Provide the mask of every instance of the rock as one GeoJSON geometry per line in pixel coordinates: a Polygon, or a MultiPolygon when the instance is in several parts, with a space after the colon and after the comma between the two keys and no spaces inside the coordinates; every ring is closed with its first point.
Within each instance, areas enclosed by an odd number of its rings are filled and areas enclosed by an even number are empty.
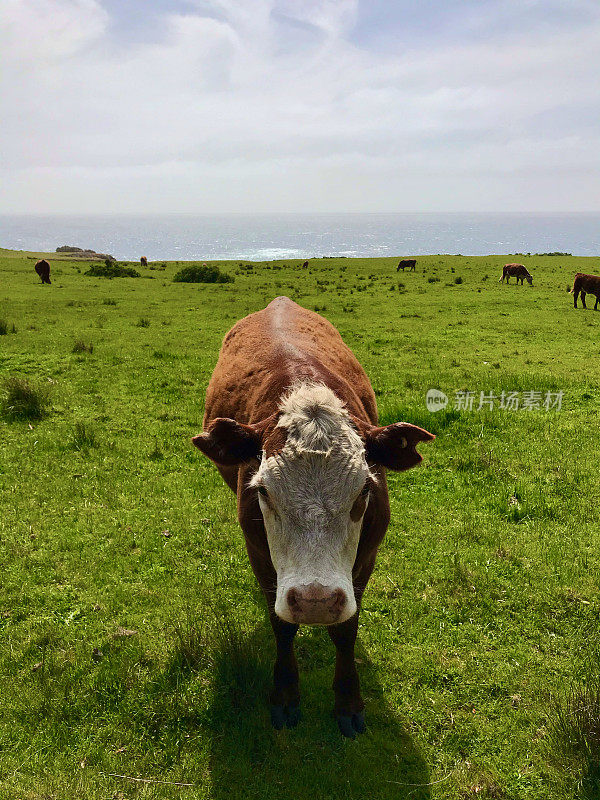
{"type": "Polygon", "coordinates": [[[119,638],[135,636],[138,632],[136,630],[123,628],[122,626],[118,626],[113,638],[119,638]]]}
{"type": "Polygon", "coordinates": [[[56,252],[68,255],[78,259],[98,259],[103,260],[116,261],[115,257],[109,254],[99,253],[90,249],[84,249],[77,247],[67,245],[56,248],[56,252]]]}

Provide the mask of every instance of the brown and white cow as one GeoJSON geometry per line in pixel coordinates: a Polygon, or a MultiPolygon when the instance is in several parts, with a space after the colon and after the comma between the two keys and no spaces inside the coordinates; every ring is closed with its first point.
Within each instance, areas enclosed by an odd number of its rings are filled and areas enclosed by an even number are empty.
{"type": "Polygon", "coordinates": [[[505,278],[508,285],[509,277],[514,276],[517,280],[517,285],[520,281],[522,286],[525,278],[528,282],[532,286],[532,276],[525,267],[525,266],[521,264],[512,263],[504,265],[502,276],[499,282],[504,282],[505,278]]]}
{"type": "Polygon", "coordinates": [[[365,730],[364,711],[354,659],[360,601],[374,566],[377,551],[391,519],[385,469],[406,470],[422,461],[416,445],[434,438],[430,433],[405,421],[379,428],[375,396],[365,371],[329,321],[281,296],[264,309],[239,321],[227,334],[207,390],[203,433],[192,439],[195,446],[213,460],[228,486],[237,494],[238,516],[253,571],[265,596],[277,645],[271,713],[274,728],[294,727],[299,719],[298,670],[292,644],[299,624],[326,625],[337,652],[334,684],[336,716],[341,733],[351,737],[365,730]]]}
{"type": "Polygon", "coordinates": [[[407,266],[412,271],[416,271],[416,259],[404,259],[399,261],[397,268],[398,272],[401,268],[403,272],[407,266]]]}
{"type": "Polygon", "coordinates": [[[581,293],[581,300],[583,308],[587,308],[585,301],[586,293],[594,295],[596,299],[594,310],[597,310],[600,297],[600,277],[592,275],[577,273],[575,276],[573,285],[571,292],[574,296],[574,307],[577,308],[577,299],[581,293]]]}
{"type": "Polygon", "coordinates": [[[143,256],[141,257],[140,258],[140,263],[141,267],[147,267],[147,257],[143,256]]]}
{"type": "Polygon", "coordinates": [[[35,271],[40,278],[43,284],[51,284],[50,277],[50,265],[48,261],[43,258],[36,263],[34,267],[35,271]]]}

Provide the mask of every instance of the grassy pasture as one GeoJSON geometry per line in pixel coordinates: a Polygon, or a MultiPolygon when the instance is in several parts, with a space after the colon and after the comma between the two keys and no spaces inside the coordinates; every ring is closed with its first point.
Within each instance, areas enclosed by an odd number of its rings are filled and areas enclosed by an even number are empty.
{"type": "Polygon", "coordinates": [[[8,332],[0,337],[0,378],[24,378],[50,396],[41,420],[0,416],[0,798],[212,798],[312,798],[553,799],[577,797],[594,782],[577,756],[562,756],[554,727],[553,700],[590,675],[599,653],[600,497],[598,459],[600,314],[573,310],[568,288],[576,271],[600,274],[600,259],[514,256],[418,258],[416,273],[395,273],[397,259],[331,259],[261,263],[220,262],[235,283],[201,285],[171,281],[184,262],[150,263],[139,278],[103,279],[83,275],[90,263],[50,257],[52,286],[43,286],[33,271],[35,254],[0,252],[0,313],[8,332]],[[371,377],[383,422],[410,420],[438,434],[419,469],[389,477],[393,519],[363,604],[358,652],[369,728],[356,742],[341,739],[331,715],[334,651],[324,630],[304,628],[297,639],[304,719],[295,731],[271,730],[266,702],[274,649],[264,607],[245,553],[232,494],[188,440],[201,429],[203,395],[224,334],[235,321],[282,293],[320,312],[336,325],[371,377]],[[499,392],[564,391],[562,410],[477,410],[479,392],[499,392]],[[498,284],[502,263],[521,260],[534,276],[534,287],[498,284]],[[432,387],[447,392],[451,404],[435,415],[426,411],[425,392],[432,387]],[[453,409],[455,390],[475,391],[474,411],[453,409]]]}

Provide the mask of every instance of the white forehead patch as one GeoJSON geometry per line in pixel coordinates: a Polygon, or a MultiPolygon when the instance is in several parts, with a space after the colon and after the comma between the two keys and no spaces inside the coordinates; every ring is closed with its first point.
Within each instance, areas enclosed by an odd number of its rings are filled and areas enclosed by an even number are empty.
{"type": "Polygon", "coordinates": [[[320,496],[329,495],[332,506],[342,502],[344,494],[355,491],[369,478],[375,482],[374,476],[369,472],[365,459],[364,443],[351,424],[349,415],[341,400],[325,384],[301,383],[293,387],[281,401],[278,426],[286,430],[286,442],[281,451],[268,458],[263,457],[259,469],[250,484],[257,487],[265,480],[269,488],[283,495],[287,504],[296,509],[301,499],[315,492],[320,496]]]}
{"type": "Polygon", "coordinates": [[[292,388],[280,404],[281,415],[277,426],[287,429],[287,440],[285,449],[289,446],[297,451],[327,452],[336,447],[353,450],[362,455],[364,445],[358,434],[351,425],[349,415],[342,402],[327,385],[315,383],[301,383],[292,388]]]}

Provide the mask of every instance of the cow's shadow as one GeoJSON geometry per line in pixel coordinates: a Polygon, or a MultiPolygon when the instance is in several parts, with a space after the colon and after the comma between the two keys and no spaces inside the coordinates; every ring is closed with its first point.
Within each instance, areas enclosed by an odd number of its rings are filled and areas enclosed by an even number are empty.
{"type": "Polygon", "coordinates": [[[333,694],[331,689],[335,652],[325,629],[303,628],[295,641],[301,676],[302,718],[297,728],[277,732],[270,727],[268,700],[274,651],[269,624],[266,620],[252,631],[231,641],[223,640],[213,654],[212,705],[208,715],[213,732],[210,765],[214,797],[220,800],[233,797],[267,800],[313,797],[354,799],[403,798],[422,800],[429,798],[429,772],[424,760],[397,714],[389,707],[376,673],[360,643],[357,650],[362,688],[366,706],[368,731],[354,740],[343,739],[332,714],[333,694]]]}

